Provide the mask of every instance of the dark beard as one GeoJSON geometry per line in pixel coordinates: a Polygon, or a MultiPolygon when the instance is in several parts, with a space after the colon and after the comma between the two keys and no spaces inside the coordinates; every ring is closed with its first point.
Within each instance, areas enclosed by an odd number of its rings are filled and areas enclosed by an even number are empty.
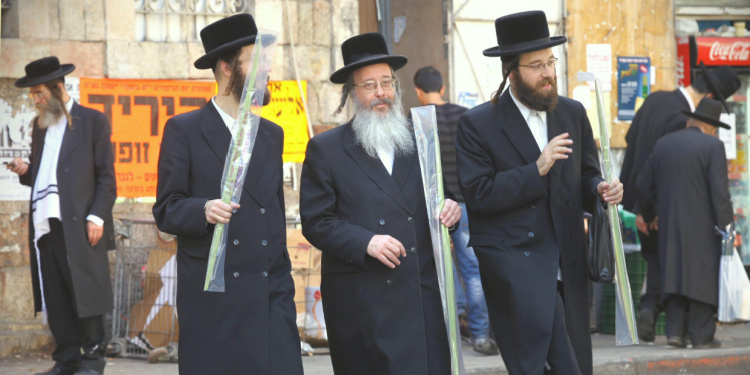
{"type": "Polygon", "coordinates": [[[240,64],[237,64],[233,72],[229,85],[229,89],[238,102],[241,100],[242,95],[246,78],[246,73],[241,71],[240,64]]]}
{"type": "Polygon", "coordinates": [[[47,103],[39,108],[38,125],[41,129],[45,129],[57,123],[65,114],[65,108],[63,103],[58,98],[53,95],[50,95],[47,103]]]}
{"type": "Polygon", "coordinates": [[[518,75],[516,79],[511,81],[512,91],[516,98],[533,110],[550,112],[553,111],[556,106],[558,98],[556,78],[549,78],[539,82],[536,88],[528,84],[518,75]],[[547,84],[551,84],[551,89],[547,95],[537,91],[543,86],[547,84]]]}

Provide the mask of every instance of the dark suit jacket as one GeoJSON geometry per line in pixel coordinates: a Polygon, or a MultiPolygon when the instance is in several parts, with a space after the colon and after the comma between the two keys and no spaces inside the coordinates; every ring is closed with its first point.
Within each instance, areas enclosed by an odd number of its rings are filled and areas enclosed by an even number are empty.
{"type": "Polygon", "coordinates": [[[416,153],[395,158],[391,177],[379,159],[371,157],[356,142],[351,122],[315,136],[308,144],[301,180],[300,211],[304,235],[312,245],[322,250],[322,297],[334,371],[338,374],[378,375],[387,374],[421,375],[449,374],[450,359],[419,163],[416,153]],[[388,234],[401,242],[408,254],[395,269],[391,269],[366,254],[367,245],[375,234],[388,234]]]}
{"type": "Polygon", "coordinates": [[[669,294],[679,294],[714,306],[718,306],[719,268],[721,249],[720,238],[713,227],[724,228],[733,221],[733,213],[728,186],[727,162],[723,143],[715,137],[704,134],[697,128],[692,127],[670,134],[659,140],[639,176],[636,187],[638,202],[650,195],[655,195],[656,205],[643,206],[642,211],[645,220],[652,221],[658,214],[659,234],[659,249],[662,279],[661,287],[663,299],[669,294]]]}
{"type": "MultiPolygon", "coordinates": [[[[58,161],[57,172],[61,219],[68,255],[77,312],[80,318],[100,315],[112,311],[113,299],[107,250],[115,249],[112,210],[116,197],[116,183],[114,171],[114,160],[110,138],[111,128],[106,116],[100,112],[74,103],[70,113],[72,125],[66,125],[58,161]],[[94,215],[104,220],[104,234],[95,247],[89,246],[86,224],[88,215],[94,215]]],[[[33,122],[30,168],[20,179],[21,183],[33,189],[42,159],[46,130],[38,127],[36,117],[33,122]]],[[[29,209],[29,244],[32,281],[34,292],[35,311],[41,311],[42,306],[37,259],[34,242],[33,213],[29,209]]]]}
{"type": "Polygon", "coordinates": [[[159,158],[157,199],[152,211],[160,230],[177,236],[178,245],[177,260],[178,281],[177,302],[180,324],[180,345],[179,368],[181,374],[302,374],[294,298],[295,291],[291,273],[291,265],[286,247],[286,234],[282,171],[283,132],[279,126],[265,119],[261,119],[238,209],[225,229],[227,236],[224,270],[225,292],[203,292],[208,258],[214,227],[206,222],[204,211],[206,201],[221,198],[221,181],[231,135],[213,104],[208,102],[202,109],[173,117],[166,124],[159,158]]]}
{"type": "Polygon", "coordinates": [[[622,204],[625,209],[632,212],[638,213],[634,186],[637,180],[638,175],[658,140],[665,135],[685,128],[688,117],[681,112],[690,110],[689,103],[683,94],[678,89],[673,91],[658,91],[650,94],[636,114],[626,136],[627,147],[620,178],[624,188],[624,192],[622,204]]]}
{"type": "Polygon", "coordinates": [[[504,361],[510,373],[541,374],[550,344],[559,265],[562,273],[567,330],[583,375],[592,373],[592,364],[589,325],[588,283],[586,269],[586,244],[583,225],[583,209],[590,211],[597,198],[596,187],[601,181],[597,151],[585,111],[580,103],[560,96],[556,110],[546,114],[549,139],[566,132],[570,134],[573,151],[568,160],[557,160],[546,177],[540,177],[536,162],[541,153],[526,122],[507,90],[495,105],[488,102],[471,109],[461,117],[456,141],[459,182],[468,210],[470,225],[470,242],[477,256],[491,320],[504,361]]]}

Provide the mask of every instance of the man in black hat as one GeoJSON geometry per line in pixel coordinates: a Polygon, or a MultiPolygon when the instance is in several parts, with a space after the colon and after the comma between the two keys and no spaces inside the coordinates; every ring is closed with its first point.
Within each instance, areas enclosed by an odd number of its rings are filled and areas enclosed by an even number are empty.
{"type": "Polygon", "coordinates": [[[470,224],[470,243],[477,255],[491,321],[503,360],[510,374],[540,374],[547,370],[557,374],[592,374],[592,359],[589,326],[588,282],[586,268],[583,210],[593,210],[597,198],[615,205],[622,199],[622,185],[615,178],[610,185],[603,181],[599,169],[597,150],[585,110],[579,102],[558,96],[555,69],[557,59],[550,48],[566,42],[565,36],[550,37],[545,14],[540,10],[502,16],[495,21],[498,46],[485,50],[485,56],[501,56],[503,81],[491,101],[469,110],[461,117],[456,141],[459,183],[467,206],[470,224]],[[509,89],[503,93],[506,81],[510,82],[509,89]]]}
{"type": "Polygon", "coordinates": [[[54,368],[40,374],[59,375],[86,374],[102,374],[106,363],[103,356],[106,347],[103,314],[112,311],[113,298],[106,250],[115,249],[112,210],[116,197],[116,184],[114,172],[114,160],[110,141],[111,129],[106,116],[101,112],[81,106],[70,97],[64,86],[64,77],[76,68],[71,64],[60,64],[57,57],[51,56],[31,62],[26,67],[26,76],[16,81],[16,87],[29,89],[29,95],[38,110],[38,115],[32,122],[32,144],[29,164],[16,157],[7,167],[19,175],[20,183],[32,188],[29,221],[29,249],[35,311],[46,311],[49,326],[56,343],[52,357],[55,362],[54,368]]]}
{"type": "Polygon", "coordinates": [[[282,167],[283,132],[280,126],[261,118],[241,197],[242,206],[221,202],[221,181],[226,157],[232,138],[231,134],[258,30],[251,15],[239,14],[216,21],[200,31],[206,54],[195,62],[196,69],[213,69],[219,93],[201,109],[173,117],[166,124],[159,157],[157,197],[152,213],[160,230],[177,236],[178,245],[177,260],[178,281],[177,304],[180,319],[179,358],[179,374],[302,374],[299,336],[296,325],[295,292],[287,249],[282,167]],[[226,257],[224,267],[225,293],[203,292],[209,251],[216,223],[228,223],[226,257]]]}
{"type": "MultiPolygon", "coordinates": [[[[620,178],[625,186],[631,186],[636,183],[638,175],[656,143],[662,136],[685,128],[687,117],[683,111],[693,112],[704,98],[715,98],[724,103],[725,99],[738,90],[740,86],[740,80],[731,67],[722,66],[708,72],[702,63],[703,75],[699,77],[687,88],[679,88],[673,91],[657,91],[648,96],[636,114],[626,135],[627,147],[620,178]]],[[[648,342],[654,342],[656,321],[663,308],[661,303],[660,280],[660,263],[657,249],[658,239],[658,230],[651,229],[637,210],[636,196],[634,189],[627,189],[622,200],[624,208],[636,214],[636,223],[639,230],[638,234],[641,245],[641,254],[648,264],[646,283],[646,292],[641,298],[638,317],[638,333],[641,340],[648,342]]]]}
{"type": "MultiPolygon", "coordinates": [[[[389,55],[384,37],[376,32],[351,37],[341,46],[345,65],[331,76],[331,82],[343,84],[340,112],[349,97],[356,113],[350,122],[312,138],[308,144],[301,178],[300,211],[303,233],[312,245],[322,250],[322,271],[321,292],[334,371],[338,374],[379,374],[430,375],[449,374],[451,369],[449,351],[418,156],[411,125],[402,112],[401,93],[394,71],[407,64],[406,56],[389,55]]],[[[447,199],[439,219],[449,228],[458,222],[461,212],[455,201],[447,199]]]]}
{"type": "Polygon", "coordinates": [[[687,128],[662,137],[656,144],[653,152],[645,164],[635,186],[638,207],[646,222],[656,222],[659,232],[658,252],[661,265],[661,302],[667,307],[666,332],[668,345],[684,348],[687,344],[683,337],[688,336],[694,348],[719,348],[721,343],[714,339],[716,327],[714,315],[718,306],[719,268],[721,253],[721,239],[714,228],[724,228],[733,222],[733,213],[728,186],[727,161],[723,142],[716,138],[717,127],[729,129],[729,125],[719,121],[723,103],[710,98],[702,99],[694,113],[686,110],[682,113],[688,117],[687,128]]]}

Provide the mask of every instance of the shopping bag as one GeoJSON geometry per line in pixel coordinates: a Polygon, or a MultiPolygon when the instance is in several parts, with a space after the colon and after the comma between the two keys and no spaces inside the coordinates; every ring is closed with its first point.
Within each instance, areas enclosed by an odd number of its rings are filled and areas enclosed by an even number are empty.
{"type": "Polygon", "coordinates": [[[614,283],[615,275],[615,259],[613,243],[609,220],[607,203],[601,201],[596,197],[597,204],[589,224],[588,242],[588,254],[587,258],[588,270],[588,275],[590,280],[597,283],[608,284],[614,283]]]}
{"type": "Polygon", "coordinates": [[[720,322],[750,321],[750,281],[744,268],[741,258],[735,248],[731,255],[722,255],[720,266],[719,301],[718,313],[720,322]]]}

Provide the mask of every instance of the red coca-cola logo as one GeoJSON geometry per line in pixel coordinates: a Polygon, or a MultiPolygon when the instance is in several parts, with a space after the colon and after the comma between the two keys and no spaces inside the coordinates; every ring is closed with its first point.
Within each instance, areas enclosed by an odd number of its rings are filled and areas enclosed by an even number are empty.
{"type": "Polygon", "coordinates": [[[730,44],[728,43],[722,43],[716,40],[711,46],[709,54],[709,59],[713,60],[732,61],[739,61],[748,60],[750,55],[750,41],[746,42],[736,41],[730,44]]]}
{"type": "Polygon", "coordinates": [[[736,38],[714,37],[697,37],[696,42],[698,55],[696,60],[696,64],[702,61],[707,65],[711,65],[716,66],[720,65],[741,66],[746,66],[750,65],[750,38],[736,38]]]}

